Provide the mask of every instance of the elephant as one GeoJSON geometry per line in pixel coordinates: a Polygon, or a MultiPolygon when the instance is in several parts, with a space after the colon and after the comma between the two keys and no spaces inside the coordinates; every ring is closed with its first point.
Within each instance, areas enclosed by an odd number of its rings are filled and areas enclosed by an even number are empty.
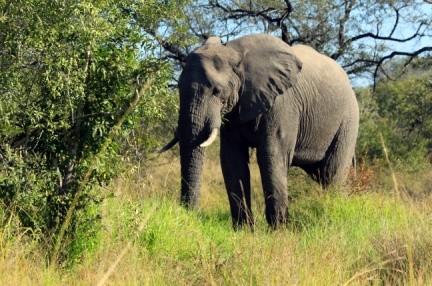
{"type": "Polygon", "coordinates": [[[218,37],[209,37],[203,45],[189,54],[179,80],[180,105],[177,129],[173,140],[159,151],[164,152],[179,142],[181,171],[181,203],[188,208],[195,208],[198,203],[205,149],[220,135],[220,161],[230,206],[233,228],[238,229],[245,226],[254,227],[254,220],[251,208],[251,193],[249,163],[250,149],[255,148],[260,172],[264,196],[266,221],[272,229],[287,223],[288,211],[287,174],[291,166],[300,167],[325,189],[332,183],[343,183],[346,179],[354,157],[359,121],[359,111],[356,97],[346,73],[334,60],[305,45],[288,45],[279,38],[266,34],[255,34],[241,37],[223,44],[218,37]]]}

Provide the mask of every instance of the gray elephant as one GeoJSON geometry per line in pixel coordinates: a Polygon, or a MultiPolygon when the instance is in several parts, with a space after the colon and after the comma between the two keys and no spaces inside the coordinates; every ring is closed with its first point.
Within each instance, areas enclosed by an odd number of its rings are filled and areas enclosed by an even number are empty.
{"type": "Polygon", "coordinates": [[[335,61],[309,47],[302,45],[290,46],[278,38],[263,34],[242,37],[224,44],[216,37],[209,38],[204,44],[189,55],[179,80],[180,104],[178,127],[174,139],[160,151],[167,150],[179,142],[181,161],[181,203],[188,207],[197,206],[205,147],[213,143],[220,129],[220,160],[229,200],[234,229],[247,224],[253,227],[253,218],[251,207],[249,159],[249,148],[256,148],[265,199],[265,213],[267,222],[274,228],[287,221],[287,173],[290,166],[299,166],[324,187],[335,182],[343,182],[346,178],[354,156],[359,120],[359,112],[356,98],[346,74],[335,61]]]}

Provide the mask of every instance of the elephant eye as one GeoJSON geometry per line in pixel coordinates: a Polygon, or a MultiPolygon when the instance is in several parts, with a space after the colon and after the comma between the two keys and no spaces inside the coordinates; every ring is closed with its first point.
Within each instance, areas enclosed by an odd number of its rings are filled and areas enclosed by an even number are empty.
{"type": "Polygon", "coordinates": [[[221,89],[218,87],[214,87],[213,91],[213,95],[215,96],[219,96],[221,93],[221,89]]]}

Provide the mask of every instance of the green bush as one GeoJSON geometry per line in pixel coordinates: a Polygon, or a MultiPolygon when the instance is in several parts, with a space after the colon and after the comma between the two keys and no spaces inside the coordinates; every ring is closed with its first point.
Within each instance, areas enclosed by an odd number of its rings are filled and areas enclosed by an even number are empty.
{"type": "Polygon", "coordinates": [[[399,163],[405,167],[409,166],[415,168],[425,166],[427,154],[431,152],[432,142],[432,83],[429,76],[421,75],[415,75],[395,81],[381,81],[374,93],[367,89],[358,90],[357,94],[360,105],[360,126],[357,147],[357,154],[360,159],[366,161],[382,160],[384,156],[384,149],[381,135],[392,162],[399,163]]]}
{"type": "MultiPolygon", "coordinates": [[[[146,138],[148,127],[139,129],[142,124],[150,125],[166,119],[166,112],[175,109],[176,103],[168,86],[172,76],[172,68],[166,60],[160,59],[156,43],[153,38],[144,32],[148,28],[157,28],[161,23],[161,18],[151,18],[157,14],[176,17],[179,12],[176,5],[154,1],[68,1],[33,0],[0,2],[0,108],[0,201],[9,211],[17,211],[23,226],[36,229],[49,244],[62,239],[61,226],[71,224],[66,230],[65,245],[71,245],[74,253],[83,247],[76,244],[75,236],[88,237],[87,231],[92,234],[98,219],[97,203],[105,196],[95,187],[108,184],[110,179],[119,172],[125,144],[136,130],[145,130],[138,135],[146,138]],[[68,209],[77,209],[73,214],[71,221],[66,220],[68,209]],[[78,197],[76,205],[71,202],[78,197]]],[[[142,148],[145,152],[151,147],[146,142],[142,148]]]]}
{"type": "Polygon", "coordinates": [[[396,81],[386,81],[379,84],[375,93],[376,99],[379,109],[379,115],[393,121],[406,137],[406,140],[420,147],[424,145],[430,150],[432,150],[432,73],[414,76],[410,76],[404,79],[396,81]]]}

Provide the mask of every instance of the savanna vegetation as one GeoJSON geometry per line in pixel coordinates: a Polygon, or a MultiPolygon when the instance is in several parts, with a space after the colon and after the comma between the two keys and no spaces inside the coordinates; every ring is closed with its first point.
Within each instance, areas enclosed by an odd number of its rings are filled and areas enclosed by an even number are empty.
{"type": "Polygon", "coordinates": [[[33,0],[21,1],[0,0],[0,285],[263,285],[432,285],[432,84],[431,37],[432,5],[425,1],[211,1],[189,0],[167,1],[152,0],[88,1],[33,0]],[[263,215],[264,204],[256,162],[252,160],[253,207],[257,222],[255,232],[232,230],[228,204],[218,159],[218,145],[207,150],[200,209],[190,211],[178,205],[180,178],[178,149],[158,156],[154,151],[171,137],[177,121],[176,80],[187,53],[210,35],[218,35],[224,40],[254,32],[271,32],[290,44],[305,43],[332,57],[344,67],[358,86],[356,92],[362,113],[357,148],[357,167],[346,185],[324,191],[300,170],[292,169],[289,174],[290,221],[285,229],[269,231],[263,215]]]}

